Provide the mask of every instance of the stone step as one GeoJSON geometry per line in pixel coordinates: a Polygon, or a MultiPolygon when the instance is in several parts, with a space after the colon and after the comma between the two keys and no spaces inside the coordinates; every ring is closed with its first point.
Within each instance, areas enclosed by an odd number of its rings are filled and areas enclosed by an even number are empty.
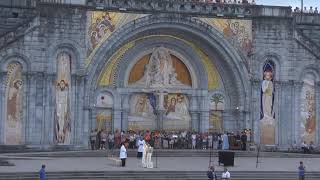
{"type": "MultiPolygon", "coordinates": [[[[101,172],[102,171],[98,172],[47,172],[47,178],[51,180],[54,179],[88,179],[160,179],[206,179],[206,171],[111,171],[107,171],[101,172]]],[[[292,180],[297,178],[297,172],[286,172],[252,171],[247,172],[241,171],[235,171],[231,173],[233,179],[262,180],[262,179],[285,180],[292,180]]],[[[35,173],[0,173],[0,180],[23,179],[37,179],[39,174],[35,173]]],[[[320,179],[320,172],[306,172],[306,178],[312,180],[320,179]]],[[[222,172],[217,172],[219,178],[222,172]]]]}
{"type": "MultiPolygon", "coordinates": [[[[113,156],[117,157],[119,154],[119,150],[98,150],[94,151],[71,151],[49,152],[41,152],[21,153],[3,154],[8,156],[29,157],[54,157],[52,158],[61,157],[100,157],[113,156]]],[[[210,150],[166,150],[162,149],[160,150],[155,150],[152,156],[163,157],[210,157],[210,150]]],[[[259,156],[262,157],[285,158],[319,158],[320,154],[306,154],[294,153],[272,152],[260,152],[259,156]]],[[[235,152],[235,157],[256,157],[258,152],[245,151],[232,151],[235,152]]],[[[129,149],[128,154],[129,157],[135,157],[137,153],[137,150],[129,149]]],[[[212,150],[211,155],[217,158],[218,154],[218,150],[212,150]]]]}

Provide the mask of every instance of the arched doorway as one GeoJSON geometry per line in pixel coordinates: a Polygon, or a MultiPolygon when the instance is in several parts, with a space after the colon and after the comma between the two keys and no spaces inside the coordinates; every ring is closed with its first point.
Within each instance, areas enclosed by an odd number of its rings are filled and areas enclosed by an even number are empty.
{"type": "MultiPolygon", "coordinates": [[[[92,97],[96,97],[95,93],[101,88],[114,90],[113,121],[113,125],[115,129],[127,129],[133,124],[130,124],[130,114],[132,109],[130,106],[132,99],[142,99],[141,102],[145,101],[151,101],[150,93],[156,96],[155,100],[163,98],[185,100],[188,102],[188,112],[190,116],[190,122],[188,128],[203,131],[209,130],[210,104],[210,96],[216,92],[222,92],[225,102],[222,116],[224,129],[231,130],[238,130],[245,127],[247,116],[241,114],[248,108],[248,101],[249,87],[247,71],[235,49],[222,37],[218,31],[202,22],[187,18],[180,17],[178,22],[169,16],[159,17],[151,16],[147,16],[139,19],[135,24],[126,25],[118,31],[98,49],[91,63],[88,68],[88,76],[89,82],[87,89],[89,106],[92,106],[92,97]],[[156,85],[150,86],[144,77],[145,69],[150,63],[152,55],[159,48],[163,48],[167,50],[170,57],[172,66],[175,64],[174,71],[167,73],[167,77],[176,76],[176,81],[183,85],[179,86],[160,87],[156,85]],[[189,74],[190,78],[183,77],[178,73],[189,74]],[[189,81],[192,83],[183,84],[189,81]],[[133,96],[140,96],[139,98],[133,96]]],[[[166,114],[168,110],[159,108],[149,108],[148,112],[152,109],[163,110],[163,114],[159,117],[163,119],[162,115],[166,114]]],[[[163,123],[154,125],[149,123],[150,127],[165,128],[163,123]]],[[[150,102],[150,106],[159,106],[159,102],[154,105],[150,102]]],[[[164,104],[171,101],[162,101],[164,104]]],[[[137,104],[140,100],[135,100],[137,104]]],[[[164,81],[169,82],[168,78],[164,81]]]]}

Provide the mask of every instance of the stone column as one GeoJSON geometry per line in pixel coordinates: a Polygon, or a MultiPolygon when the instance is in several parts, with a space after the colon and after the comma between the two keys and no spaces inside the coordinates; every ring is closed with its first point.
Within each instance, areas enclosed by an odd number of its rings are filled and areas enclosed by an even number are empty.
{"type": "Polygon", "coordinates": [[[252,96],[250,109],[251,115],[251,128],[253,135],[251,136],[251,140],[257,143],[260,143],[260,118],[261,94],[261,81],[258,79],[252,79],[251,82],[251,98],[252,96]]]}
{"type": "Polygon", "coordinates": [[[283,112],[282,105],[283,107],[284,98],[283,94],[284,88],[284,82],[276,81],[274,81],[274,86],[275,90],[274,94],[274,99],[273,110],[275,114],[275,120],[276,124],[275,131],[275,144],[281,144],[283,143],[283,139],[281,131],[279,134],[279,129],[281,129],[284,125],[284,119],[282,119],[283,112]]]}
{"type": "Polygon", "coordinates": [[[82,143],[85,147],[88,147],[89,145],[88,140],[84,138],[86,137],[89,137],[91,129],[93,129],[93,127],[92,127],[90,122],[92,114],[92,110],[88,107],[84,106],[83,109],[83,122],[84,122],[83,126],[82,143]]]}
{"type": "Polygon", "coordinates": [[[122,101],[122,105],[121,122],[122,126],[121,127],[122,130],[127,130],[128,128],[128,123],[129,107],[129,98],[128,94],[122,94],[121,97],[122,101]]]}
{"type": "Polygon", "coordinates": [[[54,112],[54,83],[55,75],[51,74],[47,74],[46,76],[45,74],[44,91],[44,103],[43,101],[44,109],[44,117],[42,127],[42,137],[41,144],[43,144],[48,145],[53,143],[53,134],[54,128],[53,130],[54,112]]]}
{"type": "Polygon", "coordinates": [[[77,103],[76,96],[77,92],[76,81],[76,75],[72,74],[71,77],[71,93],[69,96],[69,106],[70,112],[71,130],[71,140],[70,145],[75,145],[77,134],[77,125],[78,121],[77,116],[78,118],[77,114],[76,109],[77,111],[77,103]]]}
{"type": "Polygon", "coordinates": [[[159,130],[163,129],[163,123],[166,111],[164,110],[158,110],[157,113],[158,113],[157,116],[157,128],[156,126],[157,130],[159,130]]]}
{"type": "Polygon", "coordinates": [[[300,136],[300,130],[299,132],[300,127],[301,115],[300,116],[301,106],[301,92],[303,84],[302,80],[301,82],[295,81],[293,87],[293,115],[292,122],[293,120],[292,127],[292,140],[294,140],[290,143],[300,144],[301,141],[300,136]]]}
{"type": "Polygon", "coordinates": [[[96,119],[97,115],[97,108],[95,107],[89,107],[90,113],[90,121],[89,119],[92,129],[96,129],[97,125],[96,123],[97,123],[96,119]]]}
{"type": "Polygon", "coordinates": [[[276,130],[276,144],[282,145],[286,145],[291,141],[292,133],[293,114],[292,110],[294,101],[293,100],[292,92],[293,81],[276,81],[275,84],[275,94],[274,111],[276,116],[275,119],[277,123],[276,130]]]}
{"type": "Polygon", "coordinates": [[[117,94],[115,94],[114,97],[114,105],[112,117],[113,117],[113,130],[115,131],[117,128],[120,132],[122,129],[122,108],[121,95],[117,94]]]}
{"type": "Polygon", "coordinates": [[[114,132],[117,128],[120,132],[122,129],[122,120],[121,122],[122,111],[123,110],[114,108],[113,111],[113,124],[114,128],[113,126],[114,132]]]}
{"type": "Polygon", "coordinates": [[[92,125],[92,111],[90,105],[90,94],[91,93],[87,92],[86,86],[87,88],[87,80],[86,76],[84,76],[81,81],[82,96],[81,97],[81,103],[79,109],[80,107],[80,112],[83,111],[83,115],[82,120],[83,118],[82,133],[82,144],[88,147],[88,140],[83,137],[89,137],[91,130],[95,128],[92,125]]]}
{"type": "Polygon", "coordinates": [[[1,72],[0,75],[1,79],[0,77],[0,144],[4,144],[5,128],[6,112],[5,113],[6,105],[6,83],[7,73],[5,72],[1,72]]]}
{"type": "Polygon", "coordinates": [[[201,132],[205,132],[208,131],[209,127],[209,101],[208,92],[206,91],[202,91],[200,98],[199,96],[200,108],[200,130],[201,132]]]}
{"type": "Polygon", "coordinates": [[[34,118],[33,133],[32,131],[33,137],[33,143],[36,144],[41,144],[42,140],[42,128],[44,128],[44,95],[45,91],[44,80],[44,74],[40,72],[35,74],[36,78],[35,93],[36,93],[34,97],[35,97],[35,117],[32,118],[34,118]]]}
{"type": "Polygon", "coordinates": [[[79,145],[85,145],[87,144],[87,140],[89,136],[88,133],[89,128],[87,127],[87,123],[85,120],[87,116],[85,116],[84,110],[85,105],[84,101],[85,93],[84,95],[85,81],[85,77],[83,76],[78,76],[77,79],[77,86],[78,92],[76,97],[77,101],[77,107],[78,123],[78,133],[77,131],[78,136],[76,138],[76,144],[79,145]]]}
{"type": "Polygon", "coordinates": [[[197,131],[199,131],[199,120],[198,111],[199,107],[197,101],[197,96],[193,95],[189,95],[188,97],[190,101],[189,110],[191,118],[191,129],[197,131]]]}
{"type": "Polygon", "coordinates": [[[25,130],[25,144],[32,144],[36,143],[34,141],[33,132],[36,131],[35,126],[36,109],[35,105],[36,99],[36,75],[32,72],[22,76],[27,77],[25,78],[24,79],[25,84],[24,91],[27,92],[23,94],[25,94],[25,97],[26,107],[28,108],[24,108],[24,113],[23,113],[26,118],[24,120],[24,126],[23,126],[25,130]]]}
{"type": "Polygon", "coordinates": [[[83,112],[82,108],[83,110],[84,100],[83,102],[84,96],[84,90],[83,92],[84,86],[84,77],[78,76],[73,76],[74,81],[74,85],[73,87],[75,94],[74,98],[75,96],[74,102],[75,102],[73,110],[74,112],[74,119],[73,117],[74,123],[74,128],[73,126],[74,134],[74,144],[78,146],[80,146],[82,143],[82,139],[88,139],[88,137],[84,136],[83,135],[83,125],[84,123],[83,118],[84,120],[83,112]]]}

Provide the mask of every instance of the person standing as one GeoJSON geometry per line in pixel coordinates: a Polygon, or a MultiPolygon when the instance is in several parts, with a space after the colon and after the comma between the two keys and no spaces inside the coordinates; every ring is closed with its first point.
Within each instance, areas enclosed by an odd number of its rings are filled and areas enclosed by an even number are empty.
{"type": "Polygon", "coordinates": [[[304,154],[305,154],[310,152],[309,148],[305,141],[304,141],[301,146],[302,150],[303,148],[304,154]]]}
{"type": "Polygon", "coordinates": [[[224,180],[229,180],[231,176],[230,175],[230,174],[227,169],[228,168],[224,168],[224,172],[222,174],[221,179],[224,180]]]}
{"type": "Polygon", "coordinates": [[[120,158],[122,163],[122,167],[125,167],[127,155],[127,151],[125,146],[124,143],[121,143],[120,154],[120,158]]]}
{"type": "Polygon", "coordinates": [[[241,139],[241,149],[244,151],[246,151],[247,137],[247,136],[245,132],[242,132],[241,139]]]}
{"type": "Polygon", "coordinates": [[[109,133],[108,138],[108,143],[109,149],[113,149],[114,145],[114,134],[113,133],[109,133]]]}
{"type": "Polygon", "coordinates": [[[222,136],[220,133],[218,136],[218,145],[217,149],[220,150],[222,149],[223,139],[222,140],[222,136]]]}
{"type": "Polygon", "coordinates": [[[95,148],[97,134],[96,130],[92,130],[90,136],[90,137],[91,150],[94,150],[95,148]]]}
{"type": "Polygon", "coordinates": [[[42,165],[42,166],[39,172],[39,180],[46,180],[46,174],[45,169],[45,165],[42,165]]]}
{"type": "Polygon", "coordinates": [[[223,142],[222,147],[223,150],[228,150],[229,148],[229,143],[228,136],[225,132],[222,137],[223,142]]]}
{"type": "Polygon", "coordinates": [[[107,132],[104,130],[103,130],[100,135],[101,137],[100,149],[103,150],[101,149],[105,150],[107,138],[107,132]]]}
{"type": "Polygon", "coordinates": [[[143,156],[145,142],[141,136],[140,139],[138,141],[138,151],[137,156],[138,158],[142,158],[142,154],[143,156]]]}
{"type": "Polygon", "coordinates": [[[196,135],[194,132],[191,137],[192,139],[192,149],[195,149],[196,147],[196,135]]]}
{"type": "Polygon", "coordinates": [[[300,161],[300,164],[298,168],[299,172],[299,180],[304,180],[305,178],[305,168],[306,170],[305,166],[304,166],[302,161],[300,161]]]}
{"type": "Polygon", "coordinates": [[[208,180],[217,180],[217,175],[216,175],[214,166],[211,166],[207,172],[207,174],[208,180]]]}

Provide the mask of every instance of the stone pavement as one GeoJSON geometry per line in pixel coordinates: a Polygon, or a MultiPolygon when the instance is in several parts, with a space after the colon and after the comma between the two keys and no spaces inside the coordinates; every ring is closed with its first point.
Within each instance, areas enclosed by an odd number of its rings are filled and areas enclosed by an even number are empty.
{"type": "MultiPolygon", "coordinates": [[[[62,158],[33,157],[17,158],[11,157],[13,158],[8,160],[16,165],[12,167],[0,167],[0,173],[9,172],[37,172],[40,168],[41,164],[46,164],[47,168],[47,172],[76,171],[153,171],[203,171],[207,170],[209,159],[208,157],[158,157],[158,168],[146,169],[141,167],[141,161],[136,158],[130,157],[127,160],[127,167],[115,167],[110,159],[109,161],[106,157],[84,157],[62,158]]],[[[256,168],[256,158],[252,157],[240,157],[235,159],[235,167],[229,167],[229,171],[289,171],[296,172],[299,161],[303,161],[308,171],[320,171],[320,158],[260,158],[259,161],[258,168],[256,168]]],[[[214,157],[214,164],[218,164],[217,157],[214,157]]],[[[217,166],[217,170],[220,171],[224,168],[221,166],[217,166]]],[[[153,159],[154,165],[156,160],[154,156],[153,159]]]]}

